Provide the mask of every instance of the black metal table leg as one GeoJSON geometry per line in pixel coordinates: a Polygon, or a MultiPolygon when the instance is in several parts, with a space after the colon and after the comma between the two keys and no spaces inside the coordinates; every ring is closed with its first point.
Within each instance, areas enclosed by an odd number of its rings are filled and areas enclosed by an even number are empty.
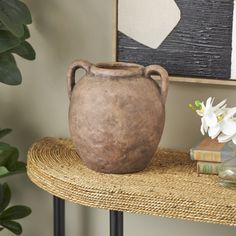
{"type": "Polygon", "coordinates": [[[55,196],[53,196],[53,200],[54,218],[54,236],[65,236],[65,202],[64,200],[59,198],[55,196]]]}
{"type": "Polygon", "coordinates": [[[110,210],[110,236],[123,236],[123,212],[110,210]]]}

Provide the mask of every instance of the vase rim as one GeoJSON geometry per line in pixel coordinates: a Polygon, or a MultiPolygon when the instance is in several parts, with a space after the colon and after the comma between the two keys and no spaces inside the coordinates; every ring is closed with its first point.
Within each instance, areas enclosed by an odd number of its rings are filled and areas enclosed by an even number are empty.
{"type": "Polygon", "coordinates": [[[144,67],[141,65],[133,63],[117,62],[111,62],[109,63],[98,63],[94,65],[91,66],[90,71],[93,74],[97,76],[101,76],[120,77],[125,77],[138,76],[142,76],[144,71],[144,67]]]}

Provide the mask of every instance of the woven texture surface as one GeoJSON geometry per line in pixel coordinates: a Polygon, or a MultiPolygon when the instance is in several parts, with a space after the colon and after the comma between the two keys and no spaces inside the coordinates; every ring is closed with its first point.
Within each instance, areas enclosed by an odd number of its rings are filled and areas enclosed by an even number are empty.
{"type": "Polygon", "coordinates": [[[44,138],[33,145],[30,149],[28,155],[27,172],[30,179],[41,188],[50,193],[64,199],[87,206],[137,213],[141,213],[166,217],[185,219],[203,222],[222,224],[236,226],[236,190],[228,189],[219,186],[217,182],[217,176],[202,175],[198,177],[196,171],[196,164],[191,161],[187,153],[172,150],[164,149],[159,150],[149,166],[143,171],[138,173],[121,175],[103,174],[94,172],[85,166],[75,151],[72,142],[68,139],[44,138]]]}

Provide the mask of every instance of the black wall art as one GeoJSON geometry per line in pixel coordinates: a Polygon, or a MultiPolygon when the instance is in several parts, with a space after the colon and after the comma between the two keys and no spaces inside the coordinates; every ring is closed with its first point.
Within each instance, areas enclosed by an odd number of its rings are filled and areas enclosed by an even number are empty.
{"type": "Polygon", "coordinates": [[[145,65],[154,64],[159,64],[166,68],[170,75],[174,76],[212,79],[233,81],[231,80],[236,80],[236,54],[234,47],[236,47],[236,38],[234,35],[234,0],[117,0],[117,28],[116,57],[117,61],[133,62],[145,65]]]}

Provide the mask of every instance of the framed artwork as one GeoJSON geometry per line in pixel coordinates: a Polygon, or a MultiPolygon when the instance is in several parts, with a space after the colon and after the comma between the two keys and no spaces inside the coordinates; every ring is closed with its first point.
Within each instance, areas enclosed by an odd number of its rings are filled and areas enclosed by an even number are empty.
{"type": "Polygon", "coordinates": [[[131,0],[114,0],[114,34],[113,59],[117,61],[131,62],[145,65],[158,64],[166,68],[170,75],[170,79],[174,81],[194,82],[215,84],[232,85],[236,85],[236,8],[234,12],[234,0],[131,0]]]}

